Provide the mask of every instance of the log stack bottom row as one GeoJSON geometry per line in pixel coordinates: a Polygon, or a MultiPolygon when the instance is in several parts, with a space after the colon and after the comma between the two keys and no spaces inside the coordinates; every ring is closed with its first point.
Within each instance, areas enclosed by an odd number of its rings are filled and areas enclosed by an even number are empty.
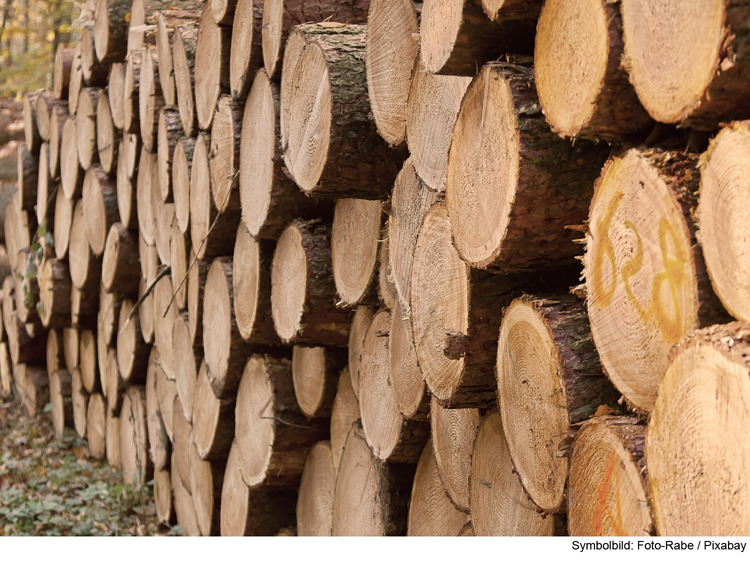
{"type": "Polygon", "coordinates": [[[15,393],[31,416],[47,409],[58,437],[69,427],[88,442],[90,456],[107,460],[131,484],[152,481],[158,520],[192,535],[750,535],[750,491],[743,486],[750,469],[750,303],[746,216],[750,159],[750,66],[740,57],[748,36],[734,0],[701,0],[702,8],[645,5],[647,0],[532,0],[520,3],[412,0],[323,0],[312,5],[281,0],[193,1],[168,9],[153,0],[95,0],[75,46],[60,46],[55,56],[54,89],[24,96],[25,143],[18,150],[18,190],[5,211],[0,370],[3,396],[15,393]],[[712,49],[684,38],[693,36],[731,38],[712,49]],[[681,30],[679,37],[653,37],[655,24],[681,30]]]}

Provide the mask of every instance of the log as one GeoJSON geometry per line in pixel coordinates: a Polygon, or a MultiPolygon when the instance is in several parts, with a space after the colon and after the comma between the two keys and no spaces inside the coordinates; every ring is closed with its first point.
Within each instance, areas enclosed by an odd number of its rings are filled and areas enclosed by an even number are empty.
{"type": "Polygon", "coordinates": [[[361,425],[355,422],[348,435],[339,469],[334,494],[332,535],[337,536],[369,536],[402,535],[406,532],[408,507],[408,492],[414,476],[414,466],[384,462],[373,455],[365,439],[361,425]]]}
{"type": "Polygon", "coordinates": [[[187,270],[191,263],[191,251],[187,237],[180,232],[175,221],[172,225],[169,247],[170,249],[170,262],[172,283],[175,290],[175,303],[179,311],[184,312],[187,307],[187,270]]]}
{"type": "MultiPolygon", "coordinates": [[[[121,222],[125,228],[131,230],[136,229],[137,217],[137,192],[134,186],[133,179],[129,176],[128,171],[129,166],[128,159],[128,154],[134,152],[135,148],[131,146],[128,140],[134,139],[137,144],[137,136],[134,134],[129,134],[125,133],[119,148],[119,154],[117,162],[116,179],[117,192],[119,216],[121,222]],[[136,209],[136,213],[132,212],[136,209]]],[[[137,164],[138,155],[132,160],[137,164]]]]}
{"type": "Polygon", "coordinates": [[[558,0],[545,3],[539,18],[535,49],[535,77],[540,102],[546,118],[552,129],[562,137],[578,138],[618,142],[633,136],[651,124],[650,118],[639,102],[635,90],[627,78],[627,71],[620,65],[623,53],[622,22],[619,5],[600,0],[591,0],[587,2],[567,2],[558,0]]]}
{"type": "Polygon", "coordinates": [[[72,285],[68,265],[64,262],[57,259],[49,258],[43,262],[38,272],[39,294],[39,315],[42,325],[46,328],[62,328],[71,322],[71,291],[72,285]]]}
{"type": "Polygon", "coordinates": [[[570,535],[579,536],[625,535],[644,536],[655,533],[648,498],[648,484],[644,456],[646,427],[640,424],[636,418],[607,416],[594,418],[585,423],[576,435],[570,460],[570,473],[568,489],[568,530],[570,535]]]}
{"type": "Polygon", "coordinates": [[[145,390],[146,400],[146,420],[148,436],[149,455],[154,465],[155,475],[161,471],[167,470],[170,459],[171,446],[163,419],[161,410],[158,385],[159,381],[159,351],[154,346],[149,353],[145,390]]]}
{"type": "Polygon", "coordinates": [[[81,73],[84,84],[89,87],[105,87],[109,70],[109,65],[102,62],[98,59],[96,52],[94,34],[94,28],[84,24],[81,30],[79,41],[81,48],[81,73]]]}
{"type": "Polygon", "coordinates": [[[108,292],[101,288],[100,294],[99,315],[101,319],[101,328],[105,344],[114,346],[117,327],[122,300],[122,297],[108,292]]]}
{"type": "Polygon", "coordinates": [[[120,417],[112,414],[107,409],[107,428],[105,441],[106,445],[106,456],[108,464],[115,470],[121,470],[122,464],[120,445],[120,417]]]}
{"type": "Polygon", "coordinates": [[[145,391],[143,387],[134,386],[129,388],[123,399],[120,420],[120,444],[123,479],[126,484],[144,485],[151,477],[154,471],[148,457],[148,442],[146,420],[145,391]]]}
{"type": "Polygon", "coordinates": [[[189,455],[192,433],[192,426],[184,417],[184,412],[179,397],[175,396],[173,403],[172,414],[172,443],[173,463],[171,468],[174,475],[179,476],[187,491],[190,492],[190,460],[189,455]]]}
{"type": "MultiPolygon", "coordinates": [[[[155,218],[156,222],[155,235],[155,244],[158,258],[161,264],[169,266],[171,259],[171,236],[175,223],[174,204],[170,203],[166,204],[161,201],[157,190],[152,190],[152,208],[156,211],[155,218]]],[[[151,188],[155,188],[154,184],[151,188]]]]}
{"type": "MultiPolygon", "coordinates": [[[[45,355],[46,340],[42,335],[31,336],[28,332],[26,326],[19,319],[14,309],[9,309],[4,303],[3,310],[5,329],[8,339],[8,347],[12,362],[14,366],[22,364],[37,362],[45,355]]],[[[16,371],[14,368],[14,375],[16,371]]]]}
{"type": "Polygon", "coordinates": [[[170,304],[173,292],[173,288],[169,277],[164,277],[158,281],[153,292],[154,320],[154,344],[158,347],[160,354],[161,365],[171,381],[175,379],[173,358],[172,351],[172,336],[174,319],[179,316],[176,306],[173,302],[170,304]]]}
{"type": "Polygon", "coordinates": [[[86,438],[87,424],[86,420],[88,411],[89,394],[84,387],[82,382],[80,370],[75,368],[71,374],[73,422],[75,432],[81,440],[86,438]]]}
{"type": "MultiPolygon", "coordinates": [[[[251,83],[257,69],[263,66],[262,41],[262,24],[265,0],[236,0],[236,6],[232,24],[232,31],[229,68],[230,78],[229,84],[232,99],[244,101],[250,89],[251,83]]],[[[217,5],[226,4],[227,0],[212,0],[215,16],[217,5]]],[[[233,0],[228,1],[234,4],[233,0]]]]}
{"type": "Polygon", "coordinates": [[[137,310],[126,324],[127,317],[133,308],[133,302],[127,298],[123,298],[119,312],[118,330],[116,343],[117,361],[120,374],[128,386],[145,383],[147,374],[149,345],[143,338],[137,310]]]}
{"type": "Polygon", "coordinates": [[[296,509],[297,523],[297,536],[330,536],[332,531],[333,498],[336,478],[336,472],[333,465],[330,441],[321,441],[314,446],[306,460],[300,484],[296,509]]]}
{"type": "Polygon", "coordinates": [[[235,13],[239,3],[239,0],[212,0],[211,5],[211,9],[213,20],[217,25],[221,25],[234,27],[234,21],[235,13]]]}
{"type": "Polygon", "coordinates": [[[175,29],[172,43],[173,55],[174,77],[177,103],[185,135],[192,137],[197,134],[198,127],[195,109],[194,84],[194,72],[197,32],[197,26],[187,26],[175,29]]]}
{"type": "Polygon", "coordinates": [[[330,0],[318,0],[314,2],[303,2],[279,0],[268,0],[263,2],[262,35],[263,59],[265,69],[270,77],[276,76],[276,70],[281,67],[277,64],[286,54],[285,50],[289,47],[287,39],[293,27],[302,24],[310,22],[347,22],[355,24],[365,24],[368,19],[369,0],[359,0],[344,3],[330,0]]]}
{"type": "Polygon", "coordinates": [[[168,106],[163,106],[159,113],[157,131],[157,166],[159,182],[159,190],[161,198],[165,202],[173,202],[172,189],[172,166],[175,148],[178,141],[183,135],[183,132],[179,113],[175,108],[168,106]]]}
{"type": "Polygon", "coordinates": [[[55,433],[55,437],[59,440],[63,439],[65,428],[71,424],[73,420],[72,391],[71,384],[71,376],[69,372],[63,369],[59,369],[47,374],[49,378],[50,402],[52,406],[50,413],[50,417],[55,433]]]}
{"type": "Polygon", "coordinates": [[[58,259],[64,259],[67,255],[72,227],[74,208],[74,201],[68,199],[62,189],[58,188],[55,198],[55,220],[53,228],[53,236],[55,244],[55,253],[58,259]]]}
{"type": "Polygon", "coordinates": [[[250,488],[244,483],[240,470],[240,458],[239,449],[235,443],[230,450],[225,469],[221,495],[220,528],[222,536],[274,535],[279,529],[295,522],[296,491],[272,489],[266,487],[250,488]]]}
{"type": "Polygon", "coordinates": [[[237,394],[235,429],[235,444],[239,454],[239,462],[242,479],[251,488],[275,487],[294,488],[299,482],[309,449],[326,434],[327,422],[323,420],[308,420],[301,412],[294,395],[290,360],[255,354],[248,359],[237,394]]]}
{"type": "Polygon", "coordinates": [[[412,489],[408,515],[407,536],[458,536],[469,519],[469,515],[459,510],[453,505],[444,488],[438,473],[433,450],[432,441],[428,441],[419,459],[412,489]]]}
{"type": "Polygon", "coordinates": [[[455,245],[461,258],[473,267],[509,272],[519,271],[571,260],[579,251],[566,226],[583,223],[595,180],[609,151],[603,144],[596,146],[581,140],[574,145],[556,136],[545,122],[539,106],[531,68],[494,62],[484,67],[468,88],[457,118],[448,159],[446,197],[455,245]],[[498,109],[497,112],[483,112],[484,107],[498,109]]]}
{"type": "Polygon", "coordinates": [[[330,417],[334,398],[336,394],[338,380],[341,372],[347,363],[347,351],[343,348],[294,346],[292,353],[292,375],[296,400],[303,414],[309,418],[330,417]]]}
{"type": "Polygon", "coordinates": [[[159,406],[165,430],[170,441],[173,441],[173,408],[174,400],[177,396],[176,384],[173,380],[169,380],[162,367],[158,364],[157,371],[157,390],[159,401],[159,406]]]}
{"type": "Polygon", "coordinates": [[[130,133],[140,133],[140,117],[139,113],[140,107],[140,87],[143,52],[139,47],[138,50],[129,50],[126,61],[124,87],[123,131],[130,133]]]}
{"type": "MultiPolygon", "coordinates": [[[[188,274],[188,308],[187,308],[190,333],[194,344],[202,343],[203,337],[203,315],[204,293],[207,276],[210,267],[212,263],[209,261],[196,260],[194,265],[190,270],[188,274]]],[[[191,252],[191,265],[193,261],[192,250],[191,252]]]]}
{"type": "Polygon", "coordinates": [[[145,279],[141,278],[139,284],[139,300],[143,299],[138,309],[139,321],[141,329],[141,335],[146,343],[152,344],[154,340],[154,319],[153,296],[151,292],[144,296],[148,288],[148,284],[145,279]]]}
{"type": "Polygon", "coordinates": [[[654,515],[657,535],[711,535],[720,531],[725,535],[743,535],[748,529],[746,494],[741,486],[746,466],[747,438],[740,433],[747,419],[748,366],[747,361],[749,327],[746,323],[732,322],[725,325],[715,325],[698,331],[686,338],[670,352],[670,362],[664,374],[648,424],[645,453],[649,484],[649,493],[654,515]]]}
{"type": "Polygon", "coordinates": [[[329,225],[320,220],[294,220],[283,232],[277,245],[272,265],[272,290],[271,301],[274,326],[283,343],[307,343],[331,345],[344,345],[348,342],[349,326],[349,312],[335,308],[335,289],[332,279],[332,272],[329,225]]]}
{"type": "Polygon", "coordinates": [[[82,188],[84,177],[84,171],[81,169],[77,151],[76,122],[75,117],[70,116],[66,121],[64,126],[60,143],[60,174],[63,191],[68,200],[72,200],[81,196],[82,188]]]}
{"type": "Polygon", "coordinates": [[[61,111],[67,113],[67,101],[57,99],[52,91],[46,89],[36,98],[36,117],[39,134],[43,142],[50,142],[51,130],[50,126],[52,114],[61,111]]]}
{"type": "Polygon", "coordinates": [[[50,195],[50,183],[53,187],[52,192],[54,197],[54,191],[60,189],[59,184],[52,181],[49,172],[49,144],[45,141],[40,150],[38,179],[36,193],[36,202],[35,204],[36,218],[39,225],[45,225],[47,232],[54,232],[54,207],[49,206],[54,202],[50,195]]]}
{"type": "Polygon", "coordinates": [[[38,127],[37,112],[37,99],[41,94],[41,92],[25,93],[22,102],[22,113],[24,128],[24,138],[27,151],[33,155],[38,156],[42,140],[38,127]]]}
{"type": "Polygon", "coordinates": [[[80,91],[83,86],[82,61],[81,54],[81,42],[78,42],[75,47],[71,68],[68,86],[68,95],[69,111],[71,116],[75,115],[77,110],[78,98],[80,91]]]}
{"type": "Polygon", "coordinates": [[[99,97],[96,112],[96,143],[99,161],[104,172],[113,176],[116,171],[116,164],[120,139],[119,133],[116,129],[114,124],[110,102],[107,92],[102,92],[99,97]]]}
{"type": "Polygon", "coordinates": [[[71,303],[71,325],[75,328],[95,328],[98,309],[98,305],[99,289],[81,291],[72,284],[70,301],[71,303]]]}
{"type": "Polygon", "coordinates": [[[73,327],[69,327],[62,330],[62,346],[64,357],[64,364],[68,372],[72,372],[73,369],[79,366],[80,353],[80,346],[79,333],[77,329],[73,327]]]}
{"type": "Polygon", "coordinates": [[[192,167],[193,155],[196,139],[185,137],[177,140],[174,148],[171,168],[172,172],[171,187],[172,185],[172,194],[175,206],[175,216],[176,224],[182,234],[189,234],[190,226],[190,172],[192,167]]]}
{"type": "Polygon", "coordinates": [[[129,231],[120,222],[116,222],[109,228],[102,261],[102,284],[107,292],[133,297],[137,295],[139,282],[141,278],[141,268],[139,260],[139,250],[137,237],[134,233],[129,231]]]}
{"type": "Polygon", "coordinates": [[[419,364],[413,338],[412,327],[410,318],[404,314],[401,306],[397,303],[392,313],[388,344],[388,358],[391,389],[396,403],[403,417],[408,420],[424,420],[428,417],[430,400],[426,390],[424,376],[419,364]]]}
{"type": "Polygon", "coordinates": [[[153,153],[149,153],[143,145],[140,152],[136,188],[136,197],[137,223],[141,234],[145,241],[149,245],[154,245],[155,241],[156,221],[156,212],[153,208],[153,192],[158,191],[158,178],[157,155],[153,153]]]}
{"type": "Polygon", "coordinates": [[[102,389],[100,373],[101,367],[98,360],[98,352],[96,336],[93,330],[82,330],[80,334],[79,368],[81,376],[82,385],[87,392],[94,393],[102,389]]]}
{"type": "Polygon", "coordinates": [[[122,130],[124,125],[125,87],[126,62],[118,62],[111,65],[108,81],[108,85],[107,94],[110,108],[111,120],[115,130],[122,130]]]}
{"type": "Polygon", "coordinates": [[[61,99],[67,99],[68,95],[68,85],[70,81],[73,63],[75,49],[60,42],[56,49],[53,68],[53,90],[56,98],[61,99]]]}
{"type": "Polygon", "coordinates": [[[90,456],[96,459],[104,459],[106,455],[106,435],[107,411],[106,400],[102,394],[95,393],[90,396],[87,411],[86,423],[87,427],[86,434],[89,452],[90,456]]]}
{"type": "Polygon", "coordinates": [[[201,460],[194,445],[191,441],[189,452],[191,490],[196,517],[200,533],[204,536],[219,535],[220,531],[220,506],[225,466],[225,461],[214,462],[201,460]]]}
{"type": "Polygon", "coordinates": [[[192,496],[188,490],[189,484],[186,488],[179,474],[174,471],[176,455],[172,454],[171,479],[174,498],[175,511],[177,523],[188,536],[199,536],[200,532],[192,496]]]}
{"type": "Polygon", "coordinates": [[[105,390],[108,402],[108,409],[111,414],[121,414],[121,409],[123,405],[123,399],[126,388],[118,367],[116,350],[111,347],[106,347],[107,354],[106,361],[106,368],[104,372],[106,383],[102,388],[105,390]]]}
{"type": "Polygon", "coordinates": [[[165,104],[171,106],[177,105],[174,78],[174,71],[172,59],[172,50],[167,22],[168,13],[160,12],[157,17],[156,26],[156,53],[160,71],[159,76],[160,85],[165,104]]]}
{"type": "Polygon", "coordinates": [[[284,48],[283,63],[283,68],[288,70],[281,74],[279,88],[279,134],[282,148],[287,148],[289,140],[287,134],[289,130],[288,125],[291,116],[292,100],[293,93],[296,87],[294,83],[295,79],[295,70],[308,42],[308,36],[301,33],[290,34],[284,48]]]}
{"type": "Polygon", "coordinates": [[[438,472],[445,490],[455,506],[463,512],[470,512],[470,488],[471,458],[481,419],[479,410],[470,408],[466,409],[448,409],[441,406],[433,396],[431,401],[430,414],[433,446],[438,472]]]}
{"type": "Polygon", "coordinates": [[[176,520],[174,509],[172,494],[172,485],[169,469],[154,470],[154,502],[156,510],[156,516],[160,525],[167,526],[171,526],[176,520]]]}
{"type": "Polygon", "coordinates": [[[49,380],[45,368],[22,363],[14,365],[13,374],[15,382],[15,389],[28,416],[35,417],[41,413],[46,405],[50,400],[49,380]]]}
{"type": "Polygon", "coordinates": [[[493,411],[482,420],[471,457],[471,510],[472,524],[476,536],[552,536],[555,529],[554,516],[542,513],[525,492],[511,458],[500,414],[493,411]]]}
{"type": "Polygon", "coordinates": [[[324,210],[317,200],[306,197],[284,172],[279,108],[279,90],[277,85],[270,81],[264,69],[256,74],[245,105],[240,147],[239,189],[243,222],[252,236],[265,239],[277,239],[288,223],[295,218],[314,218],[324,214],[324,210]]]}
{"type": "Polygon", "coordinates": [[[103,90],[95,87],[82,88],[79,96],[78,107],[76,115],[76,141],[78,158],[82,168],[87,171],[98,161],[97,136],[96,125],[97,127],[97,114],[98,102],[103,90]]]}
{"type": "Polygon", "coordinates": [[[374,455],[384,461],[399,463],[414,463],[418,461],[423,446],[429,434],[429,427],[424,420],[405,420],[397,404],[392,390],[388,350],[391,317],[388,311],[383,310],[375,315],[366,334],[360,358],[359,399],[363,430],[368,444],[372,449],[374,455]]]}
{"type": "Polygon", "coordinates": [[[533,54],[535,29],[541,1],[535,0],[529,3],[529,9],[506,13],[500,8],[491,20],[486,17],[481,3],[477,0],[453,0],[438,4],[426,2],[421,13],[420,32],[421,59],[428,73],[467,76],[473,76],[484,63],[498,59],[506,53],[529,55],[533,54]]]}
{"type": "Polygon", "coordinates": [[[591,339],[589,323],[584,304],[572,295],[540,297],[526,295],[516,300],[506,309],[500,331],[497,353],[498,402],[510,454],[519,477],[530,497],[543,511],[554,512],[563,504],[564,490],[568,472],[568,458],[556,456],[569,427],[592,416],[600,405],[615,406],[618,396],[610,382],[603,376],[598,354],[591,339]]]}
{"type": "Polygon", "coordinates": [[[106,243],[110,229],[119,219],[116,183],[97,165],[87,171],[83,186],[82,207],[86,236],[92,251],[96,257],[101,257],[105,251],[106,243]]]}
{"type": "Polygon", "coordinates": [[[143,146],[150,152],[155,153],[157,148],[158,134],[158,124],[160,111],[165,102],[161,89],[157,62],[153,60],[154,55],[150,46],[144,46],[141,51],[141,59],[138,101],[139,105],[139,118],[141,139],[143,146]]]}
{"type": "Polygon", "coordinates": [[[284,160],[291,177],[304,192],[329,197],[347,197],[377,199],[388,193],[398,172],[399,157],[405,157],[404,151],[391,149],[379,135],[371,115],[364,61],[365,27],[355,25],[305,24],[296,28],[294,33],[306,34],[307,44],[296,66],[284,69],[284,73],[293,73],[291,94],[282,89],[281,97],[288,95],[290,112],[288,122],[282,115],[282,140],[287,142],[284,160]]]}
{"type": "Polygon", "coordinates": [[[241,206],[239,192],[236,188],[237,173],[240,166],[240,145],[243,116],[243,106],[238,103],[233,102],[231,97],[223,94],[218,101],[211,131],[209,157],[211,181],[211,191],[214,205],[221,214],[230,211],[241,211],[241,206]]]}
{"type": "Polygon", "coordinates": [[[178,393],[181,401],[184,416],[188,422],[193,423],[193,410],[199,369],[203,360],[203,349],[199,347],[194,347],[189,334],[189,329],[187,321],[184,317],[176,316],[173,321],[172,336],[173,369],[178,393]]]}
{"type": "MultiPolygon", "coordinates": [[[[131,7],[131,12],[129,22],[127,41],[127,53],[140,50],[144,43],[146,35],[146,31],[151,29],[145,25],[153,20],[155,14],[162,10],[168,9],[168,3],[160,0],[133,0],[131,7]]],[[[179,4],[183,5],[184,1],[179,4]]]]}
{"type": "Polygon", "coordinates": [[[10,356],[8,350],[8,344],[4,342],[0,342],[0,396],[5,399],[10,398],[13,394],[13,379],[10,356]]]}
{"type": "Polygon", "coordinates": [[[378,282],[378,294],[381,300],[389,310],[393,310],[398,299],[398,292],[395,286],[393,273],[391,269],[389,245],[388,236],[389,226],[387,221],[386,226],[381,234],[381,243],[379,253],[378,282]]]}
{"type": "Polygon", "coordinates": [[[194,443],[199,456],[205,460],[222,460],[227,458],[234,439],[235,423],[235,399],[227,400],[221,400],[214,395],[208,375],[207,364],[203,361],[200,366],[195,387],[194,401],[192,413],[193,433],[194,443]]]}
{"type": "Polygon", "coordinates": [[[354,422],[360,419],[360,413],[358,401],[352,389],[348,367],[341,372],[338,382],[336,397],[334,399],[331,416],[330,442],[334,468],[337,475],[339,468],[347,436],[354,422]]]}
{"type": "Polygon", "coordinates": [[[219,97],[223,93],[229,93],[231,34],[231,28],[217,25],[213,19],[211,3],[205,3],[200,19],[194,58],[194,78],[195,107],[199,129],[206,131],[210,129],[219,97]]]}
{"type": "Polygon", "coordinates": [[[26,144],[22,143],[17,147],[17,193],[18,203],[22,210],[32,211],[37,202],[37,196],[39,169],[39,159],[38,154],[40,147],[37,148],[37,155],[33,154],[26,144]]]}
{"type": "Polygon", "coordinates": [[[657,7],[645,5],[641,0],[629,0],[622,3],[624,54],[625,68],[642,104],[655,120],[665,123],[680,123],[696,129],[709,130],[734,118],[750,118],[747,79],[750,68],[744,57],[739,55],[745,52],[750,36],[743,24],[746,6],[735,0],[727,0],[692,6],[688,9],[674,11],[672,2],[657,7]],[[653,22],[663,22],[666,32],[658,34],[654,33],[653,22]],[[695,37],[704,37],[706,41],[694,41],[695,37]]]}
{"type": "Polygon", "coordinates": [[[345,198],[337,201],[335,207],[331,237],[331,248],[333,275],[340,306],[354,306],[362,302],[377,302],[377,295],[375,283],[383,212],[381,201],[345,198]]]}
{"type": "Polygon", "coordinates": [[[30,252],[30,249],[26,248],[18,252],[17,257],[17,264],[15,282],[15,310],[20,321],[25,324],[33,324],[34,330],[29,331],[30,335],[35,335],[37,329],[41,329],[41,323],[38,310],[36,309],[36,305],[39,301],[39,279],[35,276],[38,271],[36,254],[30,252]]]}
{"type": "Polygon", "coordinates": [[[361,305],[356,308],[351,325],[348,346],[348,363],[352,389],[356,397],[359,398],[359,371],[361,354],[365,337],[376,311],[372,306],[361,305]]]}
{"type": "Polygon", "coordinates": [[[632,407],[645,412],[651,411],[659,383],[667,367],[669,349],[695,329],[726,319],[723,309],[712,291],[705,272],[705,265],[695,239],[695,225],[690,215],[695,206],[699,181],[696,155],[666,150],[631,150],[609,161],[597,182],[589,216],[590,233],[586,234],[585,274],[592,334],[607,375],[632,407]]]}
{"type": "Polygon", "coordinates": [[[50,178],[57,179],[61,177],[61,168],[60,164],[61,148],[64,127],[69,117],[68,108],[67,104],[62,104],[52,108],[50,115],[49,134],[49,156],[50,178]]]}

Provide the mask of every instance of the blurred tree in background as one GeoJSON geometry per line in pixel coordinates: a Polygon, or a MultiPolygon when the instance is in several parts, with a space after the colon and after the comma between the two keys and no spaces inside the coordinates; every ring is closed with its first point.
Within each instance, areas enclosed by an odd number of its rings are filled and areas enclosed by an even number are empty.
{"type": "Polygon", "coordinates": [[[78,29],[76,20],[80,12],[81,5],[69,0],[0,0],[0,97],[14,97],[22,92],[51,87],[54,56],[58,44],[71,43],[77,39],[78,29]]]}

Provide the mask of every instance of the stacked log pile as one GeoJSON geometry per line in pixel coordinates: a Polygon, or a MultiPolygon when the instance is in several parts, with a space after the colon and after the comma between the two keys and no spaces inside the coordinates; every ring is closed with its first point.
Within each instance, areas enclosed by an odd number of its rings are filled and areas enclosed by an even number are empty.
{"type": "Polygon", "coordinates": [[[122,470],[125,482],[153,481],[157,512],[164,525],[177,522],[188,535],[561,535],[749,535],[750,500],[742,482],[750,470],[749,421],[750,265],[746,245],[750,123],[728,122],[750,118],[746,14],[736,0],[708,1],[715,18],[692,6],[643,8],[644,0],[424,0],[322,0],[314,3],[261,0],[182,2],[178,9],[156,0],[99,0],[78,44],[57,50],[53,91],[27,95],[24,106],[25,142],[18,150],[18,191],[6,210],[4,237],[10,272],[3,285],[0,373],[5,394],[13,388],[32,415],[48,406],[58,434],[68,425],[88,441],[90,454],[122,470]],[[654,35],[651,19],[670,20],[676,36],[654,35]],[[719,38],[710,49],[691,36],[719,38]]]}

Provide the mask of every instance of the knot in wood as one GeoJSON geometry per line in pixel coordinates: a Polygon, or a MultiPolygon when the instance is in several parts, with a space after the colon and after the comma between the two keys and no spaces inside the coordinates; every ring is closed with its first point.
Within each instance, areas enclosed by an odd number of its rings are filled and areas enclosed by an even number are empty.
{"type": "Polygon", "coordinates": [[[449,329],[445,331],[446,336],[443,343],[443,352],[446,357],[452,360],[458,360],[465,356],[468,340],[467,336],[458,330],[449,329]]]}

